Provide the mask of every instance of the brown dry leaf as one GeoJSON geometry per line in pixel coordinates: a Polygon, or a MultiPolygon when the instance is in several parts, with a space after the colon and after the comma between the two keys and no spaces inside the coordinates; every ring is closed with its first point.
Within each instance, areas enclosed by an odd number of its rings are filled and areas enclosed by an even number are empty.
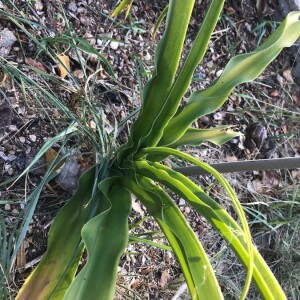
{"type": "Polygon", "coordinates": [[[65,55],[59,55],[58,53],[57,58],[60,60],[56,62],[59,70],[60,76],[63,78],[65,78],[69,73],[71,71],[70,62],[69,56],[65,55]]]}
{"type": "MultiPolygon", "coordinates": [[[[44,157],[46,168],[47,171],[51,165],[52,164],[54,160],[58,159],[59,157],[58,152],[51,148],[45,152],[44,157]]],[[[55,168],[55,170],[58,170],[64,163],[62,160],[55,168]]]]}
{"type": "Polygon", "coordinates": [[[283,74],[282,74],[284,78],[285,78],[287,82],[293,84],[294,82],[292,75],[291,69],[286,69],[287,70],[283,71],[283,74]]]}
{"type": "Polygon", "coordinates": [[[162,272],[160,280],[160,283],[159,283],[162,288],[166,287],[169,277],[169,272],[170,271],[166,270],[162,272]]]}
{"type": "Polygon", "coordinates": [[[46,70],[43,64],[40,62],[29,57],[25,57],[25,63],[30,66],[34,67],[44,72],[46,72],[46,70]]]}
{"type": "Polygon", "coordinates": [[[280,176],[277,172],[273,170],[268,170],[270,171],[264,171],[262,174],[262,178],[260,179],[256,179],[252,181],[252,187],[255,192],[262,194],[271,194],[274,192],[278,191],[282,186],[282,180],[280,176]]]}
{"type": "Polygon", "coordinates": [[[259,16],[268,16],[272,15],[274,11],[270,5],[270,1],[264,0],[256,0],[256,6],[257,12],[259,16]]]}
{"type": "Polygon", "coordinates": [[[7,74],[5,72],[1,71],[0,72],[0,87],[4,87],[7,77],[7,74]]]}
{"type": "Polygon", "coordinates": [[[21,245],[16,257],[16,261],[17,267],[20,273],[21,272],[25,269],[26,261],[26,257],[25,253],[26,243],[24,240],[21,244],[21,245]]]}

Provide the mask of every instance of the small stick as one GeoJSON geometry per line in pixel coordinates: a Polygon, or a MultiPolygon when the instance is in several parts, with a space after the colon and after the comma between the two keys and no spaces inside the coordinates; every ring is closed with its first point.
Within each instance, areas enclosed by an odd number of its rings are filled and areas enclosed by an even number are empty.
{"type": "MultiPolygon", "coordinates": [[[[231,173],[235,172],[256,171],[266,170],[283,169],[291,169],[300,168],[300,157],[291,157],[289,158],[267,159],[249,161],[245,161],[231,162],[211,164],[210,166],[214,168],[221,173],[231,173]]],[[[199,167],[195,166],[187,167],[174,168],[174,170],[183,174],[187,176],[204,175],[208,174],[207,172],[199,167]]]]}

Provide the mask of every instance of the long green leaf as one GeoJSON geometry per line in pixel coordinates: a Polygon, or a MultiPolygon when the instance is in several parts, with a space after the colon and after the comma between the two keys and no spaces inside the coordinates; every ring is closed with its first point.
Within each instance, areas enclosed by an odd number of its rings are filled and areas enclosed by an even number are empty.
{"type": "MultiPolygon", "coordinates": [[[[222,207],[213,200],[200,188],[190,180],[183,175],[170,169],[169,168],[158,163],[150,163],[148,164],[144,161],[135,163],[137,173],[152,178],[152,179],[161,183],[176,193],[183,198],[195,208],[199,213],[203,215],[224,238],[240,260],[245,266],[248,266],[249,258],[247,245],[244,237],[244,233],[240,227],[222,207]]],[[[284,294],[279,285],[276,279],[257,250],[254,247],[254,255],[253,278],[261,294],[263,295],[264,299],[285,299],[284,294]]]]}
{"type": "Polygon", "coordinates": [[[112,13],[111,16],[114,17],[121,13],[122,11],[126,9],[127,6],[131,6],[131,5],[133,1],[134,0],[122,0],[120,3],[112,13]]]}
{"type": "Polygon", "coordinates": [[[188,161],[203,169],[207,172],[213,175],[223,187],[226,191],[231,200],[233,205],[240,220],[244,231],[244,235],[246,244],[248,248],[249,258],[248,271],[245,286],[245,294],[249,287],[251,282],[253,263],[253,250],[250,231],[243,209],[235,193],[232,188],[223,176],[217,171],[205,163],[200,161],[189,155],[179,151],[165,147],[149,148],[151,147],[144,149],[143,148],[142,153],[157,154],[161,153],[170,154],[188,161]]]}
{"type": "Polygon", "coordinates": [[[167,96],[172,87],[179,63],[187,29],[195,0],[177,1],[179,0],[170,0],[167,16],[165,32],[156,49],[155,56],[155,73],[151,80],[146,85],[144,89],[142,108],[139,118],[134,123],[131,127],[131,133],[129,142],[126,151],[119,154],[119,158],[121,156],[128,155],[129,149],[133,147],[133,152],[142,143],[142,139],[150,133],[152,126],[152,124],[159,114],[163,106],[164,107],[167,96]]]}
{"type": "MultiPolygon", "coordinates": [[[[159,141],[164,131],[164,129],[168,124],[170,120],[174,115],[176,113],[181,100],[190,84],[195,70],[203,58],[205,53],[213,31],[219,18],[219,16],[223,8],[224,0],[213,0],[211,4],[199,31],[186,59],[166,99],[164,104],[160,109],[151,127],[151,131],[147,135],[147,136],[141,144],[143,146],[155,146],[159,141]]],[[[164,89],[163,84],[159,88],[164,89]]],[[[184,1],[181,5],[186,5],[184,1]]]]}
{"type": "Polygon", "coordinates": [[[75,275],[77,269],[78,263],[83,246],[80,246],[81,236],[80,232],[87,219],[89,212],[89,208],[88,204],[91,200],[93,193],[94,185],[95,169],[93,168],[82,175],[79,181],[79,187],[77,192],[62,209],[56,217],[49,232],[47,252],[37,267],[24,283],[17,297],[17,300],[25,300],[29,299],[42,300],[51,298],[54,299],[62,299],[65,292],[71,283],[75,275]]]}
{"type": "Polygon", "coordinates": [[[86,246],[88,257],[88,261],[84,267],[76,277],[69,288],[64,298],[66,300],[108,300],[114,297],[118,263],[120,258],[123,253],[128,241],[128,219],[131,209],[131,195],[127,190],[116,182],[119,179],[116,177],[111,177],[101,182],[99,186],[104,196],[101,202],[102,209],[100,214],[89,221],[82,229],[82,237],[86,246]]]}
{"type": "Polygon", "coordinates": [[[131,183],[131,189],[147,208],[150,214],[154,216],[165,233],[179,261],[183,271],[193,299],[203,299],[203,297],[207,297],[210,299],[222,299],[222,294],[212,268],[205,252],[201,244],[195,234],[189,226],[181,212],[168,195],[158,186],[153,183],[147,178],[138,176],[137,178],[139,189],[131,183]],[[165,225],[171,230],[172,234],[166,229],[165,225]],[[143,192],[140,191],[142,187],[143,192]]]}
{"type": "Polygon", "coordinates": [[[209,129],[205,129],[189,128],[181,138],[173,144],[169,145],[169,147],[176,148],[180,146],[185,145],[196,146],[204,142],[210,142],[216,145],[221,145],[225,143],[233,138],[242,135],[238,132],[236,132],[229,130],[223,130],[216,128],[209,129]]]}
{"type": "Polygon", "coordinates": [[[152,36],[153,41],[159,28],[162,22],[166,16],[167,14],[169,5],[166,5],[162,12],[160,14],[155,24],[152,35],[152,36]]]}
{"type": "Polygon", "coordinates": [[[296,41],[300,34],[300,22],[299,20],[300,12],[291,12],[286,18],[276,31],[259,47],[253,52],[239,55],[231,59],[224,70],[222,74],[211,86],[206,89],[192,93],[188,103],[182,109],[169,123],[165,130],[159,145],[168,145],[173,143],[181,137],[190,126],[193,121],[202,116],[210,113],[218,109],[225,101],[236,85],[243,83],[252,81],[259,76],[268,65],[274,60],[284,47],[289,47],[296,41]]]}

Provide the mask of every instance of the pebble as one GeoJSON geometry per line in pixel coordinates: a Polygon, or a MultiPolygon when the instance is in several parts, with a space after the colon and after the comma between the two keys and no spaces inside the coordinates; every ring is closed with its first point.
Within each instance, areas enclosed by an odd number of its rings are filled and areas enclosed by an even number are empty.
{"type": "Polygon", "coordinates": [[[191,210],[190,207],[186,206],[184,209],[184,211],[186,214],[190,213],[191,210]]]}
{"type": "Polygon", "coordinates": [[[77,7],[76,2],[75,2],[71,1],[73,2],[69,2],[68,7],[67,7],[69,11],[74,12],[72,13],[76,13],[77,9],[77,7]]]}
{"type": "Polygon", "coordinates": [[[35,4],[34,5],[36,10],[38,11],[42,11],[43,9],[43,3],[39,0],[35,1],[35,4]]]}
{"type": "Polygon", "coordinates": [[[213,61],[209,61],[207,64],[208,69],[209,68],[212,68],[214,66],[214,62],[213,61]]]}
{"type": "Polygon", "coordinates": [[[218,71],[217,70],[216,75],[218,77],[220,77],[223,72],[223,69],[222,69],[218,71]]]}
{"type": "Polygon", "coordinates": [[[97,39],[96,42],[98,46],[102,46],[103,45],[103,41],[101,39],[97,39]]]}
{"type": "Polygon", "coordinates": [[[84,80],[84,74],[82,70],[75,70],[73,73],[74,76],[78,78],[80,82],[83,82],[84,80]]]}
{"type": "Polygon", "coordinates": [[[37,138],[36,135],[29,135],[29,138],[31,142],[35,142],[37,138]]]}
{"type": "Polygon", "coordinates": [[[17,209],[13,209],[12,212],[12,214],[17,215],[19,214],[19,211],[17,209]]]}
{"type": "Polygon", "coordinates": [[[186,201],[182,198],[179,199],[179,204],[177,205],[181,206],[185,205],[186,202],[184,202],[186,201]]]}
{"type": "Polygon", "coordinates": [[[151,60],[151,56],[149,52],[145,52],[147,53],[143,53],[143,56],[145,61],[150,61],[151,60]]]}
{"type": "Polygon", "coordinates": [[[17,39],[13,32],[8,29],[9,28],[5,28],[1,31],[0,32],[0,48],[10,48],[17,39]]]}
{"type": "Polygon", "coordinates": [[[110,48],[113,50],[114,50],[118,49],[119,45],[120,44],[116,41],[112,41],[110,44],[110,48]]]}
{"type": "Polygon", "coordinates": [[[4,210],[5,209],[7,211],[11,210],[11,208],[10,204],[5,204],[4,210]]]}
{"type": "Polygon", "coordinates": [[[13,131],[18,131],[18,128],[14,125],[10,125],[9,128],[9,130],[15,132],[13,131]]]}
{"type": "Polygon", "coordinates": [[[26,140],[25,137],[21,136],[20,138],[19,136],[19,139],[21,143],[25,143],[26,140]]]}

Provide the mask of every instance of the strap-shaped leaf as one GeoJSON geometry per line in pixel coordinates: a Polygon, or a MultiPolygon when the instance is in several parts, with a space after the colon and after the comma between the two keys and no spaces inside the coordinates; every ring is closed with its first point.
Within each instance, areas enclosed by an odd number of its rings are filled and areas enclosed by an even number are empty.
{"type": "MultiPolygon", "coordinates": [[[[138,162],[137,173],[147,176],[159,182],[176,193],[185,200],[211,223],[216,230],[219,231],[222,236],[235,253],[242,263],[247,266],[249,258],[243,232],[239,225],[235,222],[227,212],[194,183],[182,174],[174,171],[169,168],[158,163],[150,163],[148,166],[146,162],[138,162]]],[[[254,247],[254,255],[253,278],[260,292],[265,299],[285,299],[285,296],[281,288],[276,279],[263,259],[254,247]]]]}
{"type": "Polygon", "coordinates": [[[236,85],[243,83],[252,81],[259,76],[268,65],[274,60],[284,47],[289,47],[296,41],[300,34],[300,19],[299,21],[300,12],[291,12],[286,18],[275,32],[259,47],[254,51],[250,53],[238,55],[230,60],[220,77],[208,88],[200,91],[194,92],[191,96],[188,103],[182,109],[169,123],[165,130],[159,145],[169,145],[179,139],[190,126],[193,121],[202,116],[214,112],[222,105],[236,85]]]}
{"type": "Polygon", "coordinates": [[[128,187],[141,201],[147,208],[148,212],[154,217],[164,232],[173,250],[177,257],[187,282],[192,299],[223,299],[222,294],[212,268],[205,252],[201,244],[195,234],[189,226],[181,212],[168,195],[159,186],[155,185],[152,181],[145,177],[138,176],[136,177],[138,184],[125,178],[123,180],[128,187]]]}
{"type": "Polygon", "coordinates": [[[242,135],[238,132],[235,132],[231,130],[224,130],[216,128],[209,129],[205,129],[189,128],[180,139],[173,144],[169,145],[169,147],[176,148],[180,146],[185,145],[196,146],[204,142],[210,142],[216,145],[221,145],[236,137],[242,135]]]}
{"type": "Polygon", "coordinates": [[[153,41],[161,24],[165,17],[166,17],[168,10],[169,5],[166,5],[162,12],[160,14],[155,24],[152,35],[152,36],[153,41]]]}
{"type": "MultiPolygon", "coordinates": [[[[173,84],[179,63],[187,29],[195,0],[187,0],[183,1],[179,0],[170,0],[167,15],[165,32],[156,49],[155,54],[155,74],[152,78],[146,85],[144,89],[143,100],[141,112],[139,117],[131,127],[131,140],[129,140],[128,148],[133,148],[133,153],[140,143],[142,143],[142,139],[150,133],[153,123],[164,106],[167,97],[173,84]]],[[[127,155],[128,149],[125,153],[121,155],[127,155]]]]}
{"type": "Polygon", "coordinates": [[[69,300],[108,300],[114,297],[118,263],[120,258],[123,253],[128,241],[128,219],[131,209],[131,195],[127,190],[116,182],[117,177],[111,177],[101,182],[99,186],[103,194],[102,200],[100,204],[103,208],[101,209],[102,213],[90,220],[82,229],[82,237],[87,249],[88,257],[87,263],[77,276],[68,289],[64,299],[69,300]]]}
{"type": "Polygon", "coordinates": [[[142,149],[141,153],[152,154],[167,154],[175,156],[186,160],[205,170],[207,172],[213,175],[223,187],[226,191],[231,200],[234,207],[239,218],[243,228],[245,241],[247,248],[247,252],[249,253],[248,270],[245,286],[244,295],[250,286],[253,268],[253,250],[250,231],[243,209],[234,191],[224,177],[217,171],[211,167],[207,164],[198,160],[191,156],[182,152],[172,149],[164,147],[159,147],[155,148],[153,147],[151,148],[142,149]]]}
{"type": "MultiPolygon", "coordinates": [[[[203,23],[199,31],[191,49],[171,89],[157,75],[149,82],[149,86],[155,86],[159,96],[146,86],[146,93],[144,96],[146,102],[149,94],[150,101],[142,108],[142,112],[137,121],[133,124],[131,134],[133,138],[128,144],[125,151],[120,152],[119,158],[128,154],[128,148],[133,147],[133,154],[137,147],[152,146],[156,145],[163,134],[164,129],[177,110],[181,100],[191,81],[195,69],[202,59],[204,55],[212,33],[214,29],[224,4],[224,0],[213,0],[203,23]]],[[[176,26],[179,22],[178,15],[172,14],[168,11],[167,25],[176,30],[173,33],[176,40],[183,39],[186,31],[182,31],[184,27],[180,26],[180,32],[176,26]]],[[[189,4],[185,1],[171,1],[172,5],[176,6],[179,11],[182,14],[189,4]]],[[[168,55],[173,52],[180,55],[182,48],[178,44],[174,44],[170,47],[173,49],[166,48],[165,51],[170,51],[168,55]]],[[[166,46],[162,41],[159,45],[158,54],[166,46]]],[[[160,68],[170,67],[162,64],[160,68]]],[[[169,59],[169,63],[173,64],[173,61],[169,59]]],[[[184,18],[189,18],[188,13],[184,18]]],[[[161,61],[156,61],[158,66],[161,61]]],[[[164,36],[165,40],[170,37],[164,36]]],[[[161,73],[162,77],[166,71],[161,73]]]]}
{"type": "MultiPolygon", "coordinates": [[[[164,102],[164,104],[158,112],[157,116],[152,123],[151,130],[141,144],[142,147],[148,146],[155,146],[159,141],[163,133],[164,129],[177,111],[179,105],[191,82],[195,70],[203,58],[212,34],[218,20],[224,4],[224,0],[213,0],[197,35],[194,41],[187,57],[167,97],[164,102]]],[[[172,21],[176,22],[178,21],[174,20],[172,21]]]]}
{"type": "Polygon", "coordinates": [[[114,17],[118,15],[124,10],[126,9],[126,15],[125,19],[127,18],[129,11],[133,2],[133,0],[122,0],[120,3],[112,13],[111,16],[114,17]]]}
{"type": "Polygon", "coordinates": [[[18,300],[33,299],[37,300],[52,299],[62,299],[65,292],[71,283],[75,275],[80,257],[83,247],[79,245],[81,238],[81,230],[88,217],[89,211],[89,206],[87,206],[92,197],[94,185],[95,169],[94,167],[81,176],[79,182],[79,187],[76,193],[61,210],[56,217],[49,232],[47,252],[37,267],[24,283],[17,297],[18,300]]]}

